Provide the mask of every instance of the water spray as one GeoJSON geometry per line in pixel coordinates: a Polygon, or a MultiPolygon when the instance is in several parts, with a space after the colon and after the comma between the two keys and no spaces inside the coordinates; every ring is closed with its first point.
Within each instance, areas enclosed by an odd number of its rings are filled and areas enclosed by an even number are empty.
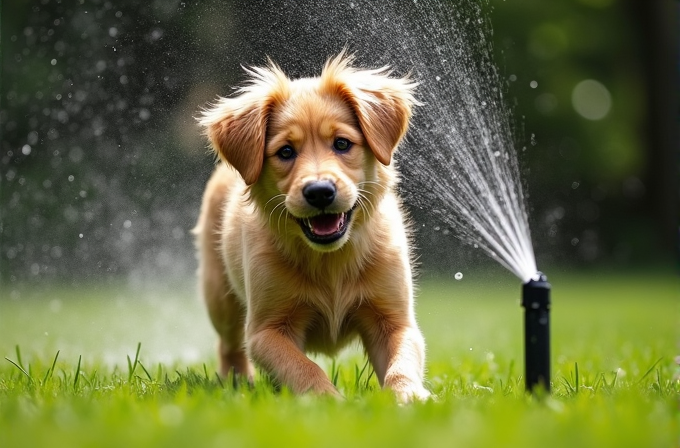
{"type": "Polygon", "coordinates": [[[521,305],[524,309],[524,339],[525,361],[525,384],[526,390],[534,393],[541,389],[546,392],[550,393],[550,292],[551,286],[547,280],[547,276],[539,271],[535,276],[523,285],[522,301],[521,305]]]}

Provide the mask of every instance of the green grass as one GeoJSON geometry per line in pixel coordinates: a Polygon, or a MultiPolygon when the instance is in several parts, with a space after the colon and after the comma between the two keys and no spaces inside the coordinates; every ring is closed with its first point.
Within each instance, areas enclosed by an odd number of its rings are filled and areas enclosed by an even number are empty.
{"type": "Polygon", "coordinates": [[[308,396],[298,397],[275,389],[265,376],[259,376],[253,389],[215,376],[214,337],[202,307],[191,288],[137,291],[120,287],[37,290],[4,286],[0,301],[0,356],[0,402],[0,447],[154,447],[158,446],[227,447],[249,446],[494,447],[678,447],[678,355],[679,283],[671,274],[552,274],[552,396],[539,399],[524,394],[520,284],[512,278],[470,273],[461,281],[422,279],[417,314],[428,344],[428,386],[438,399],[399,407],[390,394],[380,390],[358,347],[345,351],[335,359],[316,358],[346,397],[344,401],[308,396]]]}

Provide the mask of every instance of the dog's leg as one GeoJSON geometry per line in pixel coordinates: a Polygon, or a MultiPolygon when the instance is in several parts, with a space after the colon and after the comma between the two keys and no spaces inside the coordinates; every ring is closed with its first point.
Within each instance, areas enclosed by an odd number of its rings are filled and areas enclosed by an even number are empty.
{"type": "Polygon", "coordinates": [[[244,335],[245,329],[245,307],[241,304],[229,285],[223,260],[220,251],[222,216],[225,198],[229,187],[224,169],[220,167],[214,173],[207,186],[199,220],[195,229],[199,266],[199,285],[208,310],[209,316],[219,336],[218,353],[220,374],[225,377],[230,373],[247,376],[252,381],[254,370],[245,353],[244,335]]]}
{"type": "Polygon", "coordinates": [[[213,250],[206,250],[201,253],[200,281],[205,302],[207,306],[209,316],[219,336],[218,354],[219,358],[219,371],[222,376],[226,376],[232,372],[237,375],[246,375],[251,381],[254,373],[253,368],[246,356],[244,340],[245,326],[245,308],[239,301],[236,295],[230,290],[223,266],[218,254],[213,250]]]}
{"type": "Polygon", "coordinates": [[[245,326],[245,310],[233,293],[219,289],[212,292],[213,296],[205,295],[210,318],[219,336],[218,351],[220,373],[224,378],[231,373],[235,375],[244,375],[252,382],[254,370],[245,352],[244,334],[245,326]]]}
{"type": "Polygon", "coordinates": [[[409,323],[399,323],[391,322],[383,315],[376,314],[374,309],[363,315],[361,330],[362,339],[377,378],[381,386],[391,389],[395,394],[399,402],[406,403],[415,400],[425,400],[431,395],[423,386],[425,355],[425,346],[423,337],[415,322],[409,323]]]}
{"type": "Polygon", "coordinates": [[[250,355],[256,363],[271,374],[276,380],[290,388],[292,392],[299,394],[310,392],[321,394],[327,394],[338,397],[342,397],[321,368],[307,357],[296,343],[287,333],[286,329],[276,328],[266,328],[248,336],[248,346],[250,355]]]}

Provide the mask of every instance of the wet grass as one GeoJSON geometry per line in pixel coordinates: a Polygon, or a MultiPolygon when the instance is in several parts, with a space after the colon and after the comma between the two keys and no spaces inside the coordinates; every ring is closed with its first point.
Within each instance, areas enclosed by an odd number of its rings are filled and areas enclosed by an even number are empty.
{"type": "Polygon", "coordinates": [[[422,279],[417,313],[428,344],[428,386],[439,398],[429,402],[397,407],[389,393],[382,392],[359,349],[348,350],[335,359],[317,359],[346,397],[345,402],[311,396],[294,397],[285,390],[279,391],[262,375],[252,387],[215,376],[214,343],[209,324],[191,289],[133,291],[127,288],[59,288],[41,292],[24,288],[3,289],[0,311],[0,388],[0,445],[4,448],[31,446],[69,447],[170,446],[384,446],[659,447],[678,446],[678,355],[679,283],[672,275],[552,274],[553,292],[552,333],[552,396],[539,399],[524,395],[520,287],[514,279],[469,273],[461,281],[422,279]]]}

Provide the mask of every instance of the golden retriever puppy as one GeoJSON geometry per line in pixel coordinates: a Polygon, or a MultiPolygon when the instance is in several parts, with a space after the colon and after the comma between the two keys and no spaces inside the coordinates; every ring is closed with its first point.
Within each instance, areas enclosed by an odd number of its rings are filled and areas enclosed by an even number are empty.
{"type": "Polygon", "coordinates": [[[395,194],[396,173],[391,162],[394,151],[406,133],[412,110],[414,82],[390,76],[388,69],[362,70],[351,67],[351,58],[342,53],[326,63],[320,77],[291,80],[272,62],[268,67],[248,70],[251,80],[232,97],[219,99],[198,118],[221,161],[207,185],[196,230],[200,282],[210,318],[219,336],[220,373],[253,376],[252,361],[294,392],[340,395],[321,368],[304,354],[310,352],[331,354],[358,337],[362,341],[380,384],[394,392],[401,403],[430,396],[423,386],[425,354],[424,341],[415,319],[409,241],[398,199],[395,194]]]}

